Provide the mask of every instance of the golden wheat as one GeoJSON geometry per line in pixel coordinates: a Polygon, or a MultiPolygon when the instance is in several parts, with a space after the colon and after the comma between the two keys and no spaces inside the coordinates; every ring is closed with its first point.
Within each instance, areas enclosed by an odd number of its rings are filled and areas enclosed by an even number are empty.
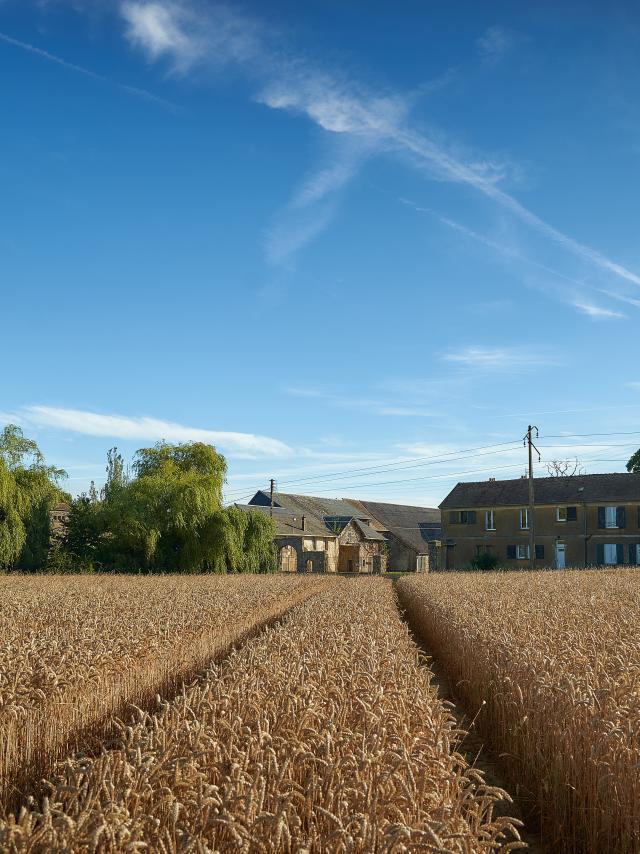
{"type": "Polygon", "coordinates": [[[323,582],[317,578],[248,575],[244,576],[179,576],[147,577],[107,576],[10,576],[0,578],[0,806],[10,807],[24,795],[30,784],[51,769],[53,761],[84,744],[89,737],[100,738],[108,732],[111,716],[126,714],[127,705],[148,706],[159,692],[171,692],[235,643],[309,595],[323,582]]]}
{"type": "Polygon", "coordinates": [[[572,852],[640,852],[640,572],[618,568],[612,571],[566,571],[559,573],[455,573],[403,579],[399,584],[400,601],[414,626],[443,666],[472,713],[480,710],[477,725],[494,748],[504,754],[512,782],[523,787],[538,814],[543,836],[554,850],[572,852]]]}
{"type": "Polygon", "coordinates": [[[398,613],[391,584],[381,579],[340,580],[289,612],[282,623],[246,643],[170,703],[161,703],[155,714],[140,712],[136,721],[120,728],[120,739],[99,755],[71,758],[60,770],[41,809],[32,805],[0,829],[0,846],[14,852],[74,851],[245,852],[359,852],[372,851],[485,852],[522,847],[512,820],[494,815],[495,802],[506,799],[505,793],[485,785],[479,772],[469,768],[455,749],[457,735],[453,718],[437,697],[430,674],[398,613]]]}

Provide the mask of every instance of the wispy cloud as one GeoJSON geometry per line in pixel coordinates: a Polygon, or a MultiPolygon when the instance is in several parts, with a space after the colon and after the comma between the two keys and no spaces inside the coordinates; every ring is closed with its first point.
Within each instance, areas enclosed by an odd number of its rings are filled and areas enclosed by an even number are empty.
{"type": "Polygon", "coordinates": [[[213,4],[197,7],[190,3],[177,0],[124,0],[120,5],[120,12],[126,26],[126,36],[132,45],[139,47],[152,62],[162,57],[169,59],[175,72],[184,73],[202,60],[216,64],[258,62],[262,55],[262,44],[266,30],[251,19],[242,15],[221,4],[213,4]]]}
{"type": "Polygon", "coordinates": [[[36,426],[53,428],[91,436],[100,436],[125,440],[155,441],[164,440],[176,442],[200,441],[214,444],[225,452],[237,457],[252,458],[263,456],[284,456],[293,454],[292,448],[277,439],[248,433],[220,431],[198,428],[144,416],[135,417],[111,414],[103,414],[82,410],[37,405],[26,407],[19,412],[21,419],[36,426]]]}
{"type": "Polygon", "coordinates": [[[478,52],[483,62],[490,64],[494,64],[500,60],[503,56],[512,50],[515,41],[513,33],[504,27],[498,25],[494,25],[487,28],[483,34],[476,41],[478,52]]]}
{"type": "Polygon", "coordinates": [[[441,358],[443,361],[477,369],[503,372],[521,371],[543,366],[558,364],[558,360],[548,355],[515,348],[500,347],[476,346],[471,345],[458,350],[453,350],[443,354],[441,358]]]}
{"type": "Polygon", "coordinates": [[[591,303],[581,302],[577,301],[572,303],[576,309],[591,318],[596,319],[617,319],[624,318],[627,316],[620,312],[604,308],[591,303]]]}
{"type": "MultiPolygon", "coordinates": [[[[545,221],[500,187],[491,169],[488,173],[485,164],[462,160],[427,134],[411,126],[408,120],[409,99],[396,93],[373,93],[349,80],[319,69],[298,57],[287,56],[284,52],[269,49],[264,26],[223,6],[206,6],[207,12],[196,15],[191,6],[166,0],[143,2],[129,0],[121,6],[128,28],[128,37],[143,48],[151,59],[165,55],[182,68],[206,57],[207,61],[234,61],[244,66],[263,81],[257,99],[272,109],[284,110],[305,116],[328,133],[363,138],[380,150],[409,154],[415,164],[442,180],[469,186],[566,251],[623,280],[640,286],[640,275],[608,257],[603,253],[569,236],[545,221]]],[[[506,34],[495,31],[487,37],[485,49],[503,44],[506,34]]]]}
{"type": "Polygon", "coordinates": [[[174,104],[150,92],[145,89],[114,81],[105,76],[79,65],[67,61],[49,52],[32,45],[16,39],[0,32],[0,41],[31,53],[50,62],[55,63],[69,70],[100,82],[114,86],[129,94],[155,103],[174,112],[181,110],[174,104]]]}
{"type": "Polygon", "coordinates": [[[321,208],[304,213],[298,212],[297,216],[293,216],[287,213],[283,214],[278,222],[267,231],[264,242],[265,253],[268,261],[273,264],[283,264],[323,231],[331,220],[333,213],[333,206],[327,204],[321,208]]]}
{"type": "Polygon", "coordinates": [[[126,2],[121,5],[121,13],[127,24],[127,37],[132,44],[140,47],[154,60],[165,54],[172,54],[177,69],[185,70],[195,63],[203,54],[206,49],[206,43],[193,31],[198,22],[187,11],[176,3],[149,2],[151,3],[126,2]]]}
{"type": "Polygon", "coordinates": [[[415,404],[394,400],[386,400],[374,398],[360,398],[347,394],[338,394],[309,387],[290,387],[285,389],[286,393],[292,396],[314,399],[338,408],[359,410],[368,412],[374,415],[392,417],[407,417],[430,418],[436,417],[439,413],[435,407],[415,404]]]}
{"type": "MultiPolygon", "coordinates": [[[[547,265],[541,263],[523,254],[516,248],[496,241],[478,232],[447,217],[443,216],[428,208],[422,207],[407,199],[401,197],[400,202],[412,208],[417,212],[431,215],[448,227],[483,245],[508,259],[515,260],[537,269],[574,286],[574,290],[586,290],[597,291],[618,300],[640,307],[640,300],[629,297],[589,285],[583,280],[569,276],[562,272],[547,265]]],[[[585,314],[593,318],[618,318],[627,317],[623,313],[597,306],[582,299],[568,299],[565,288],[560,295],[560,299],[585,314]]]]}

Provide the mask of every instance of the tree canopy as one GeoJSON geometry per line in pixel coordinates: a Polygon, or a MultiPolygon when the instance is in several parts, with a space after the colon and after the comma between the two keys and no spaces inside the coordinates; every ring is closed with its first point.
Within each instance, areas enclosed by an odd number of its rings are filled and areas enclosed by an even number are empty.
{"type": "Polygon", "coordinates": [[[273,522],[257,513],[247,513],[235,507],[222,508],[222,490],[227,470],[226,461],[212,446],[198,442],[173,445],[160,441],[152,447],[140,449],[135,455],[130,474],[116,448],[112,448],[107,454],[107,481],[100,495],[96,491],[80,496],[72,505],[65,547],[73,560],[85,568],[148,571],[212,572],[271,571],[276,564],[273,542],[273,522]]]}
{"type": "Polygon", "coordinates": [[[627,463],[626,467],[629,472],[635,473],[640,472],[640,448],[631,457],[627,463]]]}
{"type": "Polygon", "coordinates": [[[58,502],[67,497],[58,484],[60,479],[67,474],[61,469],[46,465],[44,458],[36,442],[25,437],[20,427],[9,423],[0,434],[0,568],[17,567],[25,569],[34,569],[45,564],[50,538],[49,511],[58,502]]]}

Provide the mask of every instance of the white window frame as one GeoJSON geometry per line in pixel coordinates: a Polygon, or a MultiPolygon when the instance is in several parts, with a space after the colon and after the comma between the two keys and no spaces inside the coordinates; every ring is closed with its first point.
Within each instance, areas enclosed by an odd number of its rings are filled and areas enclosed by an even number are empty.
{"type": "Polygon", "coordinates": [[[605,506],[605,528],[610,529],[618,529],[617,520],[617,506],[605,506]],[[610,524],[612,520],[613,524],[610,524]]]}
{"type": "Polygon", "coordinates": [[[529,508],[520,508],[520,530],[529,530],[529,508]],[[527,523],[523,525],[523,521],[527,523]]]}
{"type": "Polygon", "coordinates": [[[491,509],[485,511],[485,530],[490,531],[496,531],[495,520],[495,510],[491,509]]]}
{"type": "Polygon", "coordinates": [[[528,560],[530,557],[530,548],[529,544],[516,544],[516,560],[528,560]]]}
{"type": "Polygon", "coordinates": [[[557,506],[556,521],[566,523],[567,519],[567,506],[557,506]],[[563,514],[563,518],[561,514],[563,514]]]}
{"type": "Polygon", "coordinates": [[[613,543],[604,543],[604,565],[617,565],[617,544],[613,543]],[[608,559],[608,555],[613,557],[613,559],[608,559]]]}

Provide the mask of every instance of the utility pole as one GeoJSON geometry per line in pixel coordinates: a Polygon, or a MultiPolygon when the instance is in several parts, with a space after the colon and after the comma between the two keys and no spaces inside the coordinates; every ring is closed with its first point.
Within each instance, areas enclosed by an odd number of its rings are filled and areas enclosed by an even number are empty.
{"type": "Polygon", "coordinates": [[[274,498],[274,494],[275,480],[272,478],[270,481],[270,517],[273,518],[274,498]]]}
{"type": "Polygon", "coordinates": [[[534,429],[536,438],[540,435],[537,426],[529,425],[523,441],[528,447],[528,488],[529,506],[528,513],[529,535],[529,564],[531,570],[535,569],[535,505],[532,450],[535,450],[538,455],[538,462],[542,458],[539,451],[533,443],[532,434],[534,429]]]}

